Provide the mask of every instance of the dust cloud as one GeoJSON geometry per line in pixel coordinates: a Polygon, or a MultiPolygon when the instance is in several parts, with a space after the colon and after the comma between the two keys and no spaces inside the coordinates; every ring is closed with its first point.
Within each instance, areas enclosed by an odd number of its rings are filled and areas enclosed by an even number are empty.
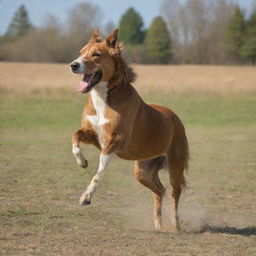
{"type": "MultiPolygon", "coordinates": [[[[206,209],[198,203],[193,200],[188,200],[182,196],[180,203],[178,213],[180,224],[181,230],[182,232],[197,233],[203,232],[211,229],[211,227],[218,227],[225,226],[225,223],[213,216],[208,209],[206,209]]],[[[150,194],[147,189],[143,195],[135,200],[131,201],[126,201],[126,207],[120,211],[121,215],[125,218],[124,224],[126,228],[133,230],[140,231],[155,231],[152,218],[153,210],[153,201],[150,194]]],[[[162,216],[162,232],[172,232],[171,219],[172,214],[171,207],[171,191],[172,190],[168,189],[165,196],[163,201],[162,216]]]]}

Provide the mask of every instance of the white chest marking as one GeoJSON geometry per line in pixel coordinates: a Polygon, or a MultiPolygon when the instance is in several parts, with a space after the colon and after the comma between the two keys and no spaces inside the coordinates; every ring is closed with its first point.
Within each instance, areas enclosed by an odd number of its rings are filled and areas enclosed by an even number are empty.
{"type": "Polygon", "coordinates": [[[101,82],[93,88],[90,93],[93,105],[96,112],[96,114],[94,115],[86,115],[87,120],[90,122],[93,127],[93,128],[98,135],[98,139],[101,146],[102,148],[104,145],[104,136],[103,125],[107,123],[108,123],[109,120],[105,118],[105,111],[107,104],[107,90],[108,90],[106,86],[108,84],[105,82],[101,82]]]}

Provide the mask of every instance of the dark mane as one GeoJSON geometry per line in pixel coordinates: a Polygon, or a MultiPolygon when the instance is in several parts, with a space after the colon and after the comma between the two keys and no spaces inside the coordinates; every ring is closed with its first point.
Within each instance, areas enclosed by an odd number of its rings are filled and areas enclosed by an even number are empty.
{"type": "Polygon", "coordinates": [[[136,81],[137,75],[131,66],[128,65],[120,54],[114,57],[114,58],[116,65],[116,71],[112,79],[111,78],[111,82],[115,84],[120,82],[124,79],[130,83],[132,83],[136,81]]]}
{"type": "Polygon", "coordinates": [[[126,63],[123,59],[124,58],[120,58],[120,61],[124,63],[122,63],[123,67],[123,71],[124,75],[128,82],[132,83],[135,82],[135,81],[137,77],[137,75],[131,66],[126,63]]]}

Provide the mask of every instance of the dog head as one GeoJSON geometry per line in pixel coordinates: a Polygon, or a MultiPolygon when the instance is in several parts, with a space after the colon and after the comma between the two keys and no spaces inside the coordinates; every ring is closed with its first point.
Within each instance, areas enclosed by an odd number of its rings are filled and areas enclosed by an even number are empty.
{"type": "Polygon", "coordinates": [[[70,64],[71,72],[78,74],[83,74],[83,78],[77,90],[81,93],[86,93],[90,91],[94,87],[101,82],[108,82],[113,76],[116,71],[116,65],[115,58],[121,55],[122,48],[121,43],[118,42],[118,29],[114,30],[111,34],[107,36],[105,40],[101,39],[98,32],[98,29],[95,29],[89,42],[80,50],[79,57],[70,64]]]}

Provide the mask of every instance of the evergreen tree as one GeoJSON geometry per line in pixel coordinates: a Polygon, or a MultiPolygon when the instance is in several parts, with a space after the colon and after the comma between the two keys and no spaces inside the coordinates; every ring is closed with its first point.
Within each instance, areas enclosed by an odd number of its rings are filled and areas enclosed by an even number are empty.
{"type": "Polygon", "coordinates": [[[255,64],[256,62],[256,10],[252,15],[248,22],[244,44],[241,50],[241,54],[244,59],[248,60],[252,63],[255,64]]]}
{"type": "Polygon", "coordinates": [[[244,38],[245,32],[245,20],[244,15],[240,8],[237,6],[235,11],[234,14],[229,21],[226,35],[227,51],[233,61],[238,62],[242,61],[241,60],[241,49],[243,45],[244,38]]]}
{"type": "Polygon", "coordinates": [[[141,44],[143,41],[144,37],[143,24],[143,20],[138,12],[136,12],[133,8],[129,8],[122,16],[119,23],[120,32],[119,34],[120,40],[128,44],[141,44]]]}
{"type": "Polygon", "coordinates": [[[171,42],[169,32],[166,24],[162,17],[156,17],[153,21],[149,29],[148,29],[145,41],[147,53],[153,63],[160,64],[168,64],[171,58],[171,42]]]}
{"type": "Polygon", "coordinates": [[[28,14],[26,9],[24,5],[21,5],[17,11],[16,11],[10,24],[6,33],[7,36],[21,36],[25,34],[26,32],[32,28],[32,26],[29,20],[28,14]]]}

